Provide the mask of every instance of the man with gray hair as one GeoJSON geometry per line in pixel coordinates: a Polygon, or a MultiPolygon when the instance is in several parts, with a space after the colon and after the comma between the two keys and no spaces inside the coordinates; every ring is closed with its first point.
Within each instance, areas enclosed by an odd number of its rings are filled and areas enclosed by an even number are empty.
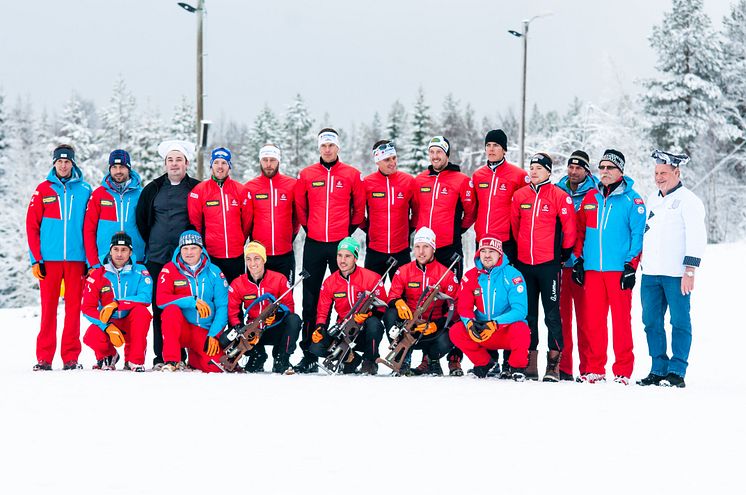
{"type": "Polygon", "coordinates": [[[641,288],[642,314],[652,366],[649,375],[636,383],[643,386],[656,385],[683,388],[692,336],[690,313],[690,295],[694,288],[695,272],[699,266],[706,246],[705,210],[702,201],[690,190],[683,186],[680,177],[680,167],[688,162],[689,157],[656,150],[651,154],[655,161],[655,180],[658,191],[650,195],[647,202],[649,212],[643,239],[642,277],[641,288]],[[664,318],[668,307],[672,327],[671,340],[672,357],[668,356],[664,318]]]}

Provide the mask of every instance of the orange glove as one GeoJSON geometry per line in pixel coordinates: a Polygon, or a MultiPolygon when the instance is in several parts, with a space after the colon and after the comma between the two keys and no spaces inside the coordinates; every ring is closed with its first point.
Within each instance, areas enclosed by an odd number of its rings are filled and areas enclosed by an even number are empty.
{"type": "Polygon", "coordinates": [[[125,340],[122,332],[115,324],[110,324],[106,327],[105,331],[108,335],[111,342],[115,347],[121,347],[125,342],[125,340]]]}
{"type": "Polygon", "coordinates": [[[45,278],[46,274],[44,263],[40,262],[32,265],[32,273],[34,277],[38,280],[42,280],[45,278]]]}
{"type": "Polygon", "coordinates": [[[101,309],[99,317],[100,321],[104,323],[108,323],[113,313],[118,307],[118,302],[114,301],[105,306],[101,309]]]}
{"type": "Polygon", "coordinates": [[[273,314],[272,315],[268,317],[264,320],[264,324],[267,326],[268,326],[272,325],[275,321],[276,320],[276,316],[277,315],[273,314]]]}
{"type": "Polygon", "coordinates": [[[415,326],[415,331],[420,332],[425,336],[433,334],[437,331],[437,325],[433,322],[424,322],[415,326]]]}
{"type": "Polygon", "coordinates": [[[354,314],[353,318],[356,323],[359,324],[363,324],[367,319],[369,317],[372,315],[372,311],[367,313],[360,313],[354,314]]]}
{"type": "Polygon", "coordinates": [[[205,339],[204,351],[208,357],[212,357],[216,355],[220,352],[220,346],[218,341],[215,337],[209,336],[205,339]]]}
{"type": "Polygon", "coordinates": [[[397,310],[399,318],[402,320],[409,320],[413,318],[413,315],[411,310],[403,299],[396,299],[395,306],[397,310]]]}
{"type": "Polygon", "coordinates": [[[196,308],[201,319],[202,318],[206,318],[210,316],[211,310],[208,304],[203,300],[198,298],[196,301],[196,308]]]}
{"type": "Polygon", "coordinates": [[[318,325],[315,329],[311,337],[312,343],[316,344],[322,341],[323,337],[324,328],[322,325],[318,325]]]}
{"type": "Polygon", "coordinates": [[[467,328],[470,338],[477,343],[481,343],[489,339],[497,329],[497,324],[493,321],[489,321],[482,325],[482,324],[477,325],[472,319],[467,324],[467,328]]]}
{"type": "Polygon", "coordinates": [[[259,341],[259,334],[257,333],[253,333],[252,331],[252,334],[246,337],[248,343],[253,346],[257,344],[259,341]]]}

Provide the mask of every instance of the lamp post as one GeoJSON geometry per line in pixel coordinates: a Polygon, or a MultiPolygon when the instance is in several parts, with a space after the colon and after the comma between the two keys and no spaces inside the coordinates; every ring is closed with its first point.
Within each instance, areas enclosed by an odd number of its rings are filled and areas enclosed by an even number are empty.
{"type": "Polygon", "coordinates": [[[204,171],[203,154],[202,124],[204,113],[203,69],[203,18],[205,10],[204,5],[204,0],[198,0],[198,4],[196,8],[189,4],[182,2],[177,4],[187,12],[197,14],[197,42],[196,85],[197,89],[196,108],[196,129],[197,141],[196,145],[197,179],[203,180],[204,171]]]}
{"type": "Polygon", "coordinates": [[[522,79],[522,99],[521,108],[520,131],[520,161],[521,167],[525,168],[524,154],[525,152],[525,125],[526,103],[526,91],[527,69],[527,45],[529,25],[535,19],[552,15],[551,11],[534,16],[534,17],[522,21],[523,25],[522,32],[508,29],[508,33],[523,40],[522,79]]]}

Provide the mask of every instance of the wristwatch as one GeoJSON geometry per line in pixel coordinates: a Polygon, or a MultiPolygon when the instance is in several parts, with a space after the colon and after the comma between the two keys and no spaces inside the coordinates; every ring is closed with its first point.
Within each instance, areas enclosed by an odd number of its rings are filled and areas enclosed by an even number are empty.
{"type": "Polygon", "coordinates": [[[685,274],[689,277],[694,277],[695,273],[694,271],[685,271],[685,274]]]}

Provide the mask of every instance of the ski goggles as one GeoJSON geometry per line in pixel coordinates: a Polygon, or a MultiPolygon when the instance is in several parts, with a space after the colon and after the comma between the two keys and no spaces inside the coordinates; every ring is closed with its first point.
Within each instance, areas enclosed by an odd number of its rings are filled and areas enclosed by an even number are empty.
{"type": "Polygon", "coordinates": [[[671,165],[675,167],[686,164],[689,161],[690,157],[684,154],[678,155],[655,149],[650,156],[655,159],[656,164],[667,164],[671,165]]]}
{"type": "Polygon", "coordinates": [[[373,153],[374,161],[377,163],[386,159],[393,156],[393,157],[397,156],[395,147],[393,143],[384,143],[375,148],[373,153]]]}

